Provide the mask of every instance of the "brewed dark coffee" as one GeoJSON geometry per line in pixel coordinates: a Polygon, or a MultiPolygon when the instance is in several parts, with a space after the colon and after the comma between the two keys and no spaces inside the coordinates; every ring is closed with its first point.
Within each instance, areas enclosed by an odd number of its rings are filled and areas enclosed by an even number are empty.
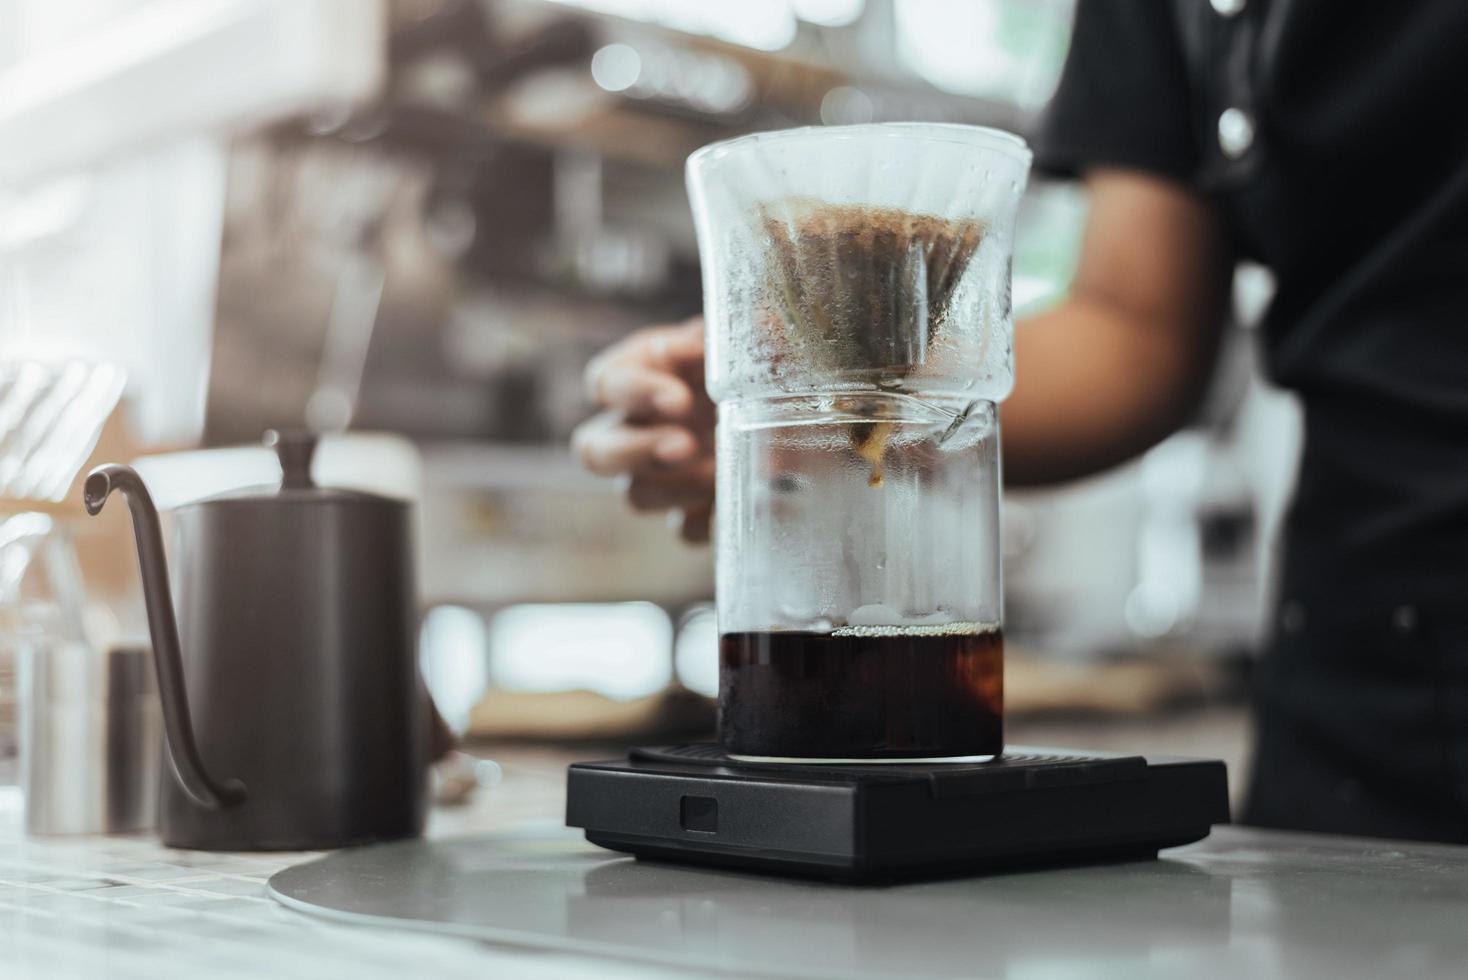
{"type": "Polygon", "coordinates": [[[849,627],[828,633],[785,631],[726,633],[720,638],[720,737],[725,750],[734,755],[810,759],[909,759],[997,755],[1002,750],[1003,638],[1000,629],[970,623],[930,627],[849,627]]]}

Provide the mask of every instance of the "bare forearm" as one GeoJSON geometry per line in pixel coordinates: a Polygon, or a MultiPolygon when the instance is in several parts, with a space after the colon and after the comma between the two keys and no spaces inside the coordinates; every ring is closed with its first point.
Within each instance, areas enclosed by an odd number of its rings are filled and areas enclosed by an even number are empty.
{"type": "Polygon", "coordinates": [[[1211,368],[1216,337],[1206,337],[1207,350],[1183,351],[1165,342],[1166,328],[1132,317],[1103,302],[1076,295],[1052,311],[1019,323],[1016,330],[1017,387],[1002,409],[1006,482],[1012,485],[1044,484],[1078,478],[1109,468],[1140,453],[1184,425],[1195,412],[1211,368]]]}
{"type": "Polygon", "coordinates": [[[1055,310],[1017,324],[1015,341],[1016,387],[1003,409],[1006,478],[1012,484],[1034,484],[1077,478],[1109,467],[1141,452],[1185,424],[1196,409],[1215,360],[1224,317],[1231,262],[1221,218],[1209,201],[1169,182],[1129,172],[1100,171],[1090,175],[1091,207],[1078,270],[1068,299],[1055,310]]]}

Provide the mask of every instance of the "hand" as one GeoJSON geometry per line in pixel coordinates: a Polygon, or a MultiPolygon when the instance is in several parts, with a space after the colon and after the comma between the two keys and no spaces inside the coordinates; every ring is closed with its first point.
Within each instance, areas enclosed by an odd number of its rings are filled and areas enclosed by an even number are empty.
{"type": "Polygon", "coordinates": [[[577,428],[572,437],[573,451],[592,473],[626,478],[628,500],[637,511],[669,511],[685,540],[708,540],[714,493],[714,407],[705,394],[703,382],[704,343],[702,318],[693,318],[679,325],[650,327],[635,332],[594,358],[586,368],[586,385],[591,400],[605,410],[577,428]]]}

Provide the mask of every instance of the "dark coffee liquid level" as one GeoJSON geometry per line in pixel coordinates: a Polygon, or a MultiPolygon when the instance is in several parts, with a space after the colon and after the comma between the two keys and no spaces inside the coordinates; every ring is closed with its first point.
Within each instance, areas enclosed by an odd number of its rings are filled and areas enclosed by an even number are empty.
{"type": "Polygon", "coordinates": [[[727,752],[747,756],[842,759],[887,759],[995,755],[1002,749],[1003,632],[968,623],[938,628],[854,627],[827,633],[788,631],[727,633],[720,638],[720,737],[727,752]]]}

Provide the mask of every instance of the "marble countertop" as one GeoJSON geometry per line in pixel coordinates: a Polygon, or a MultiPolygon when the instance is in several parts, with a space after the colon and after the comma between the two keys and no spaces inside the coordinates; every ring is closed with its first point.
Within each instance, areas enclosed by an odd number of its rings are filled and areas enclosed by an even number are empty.
{"type": "MultiPolygon", "coordinates": [[[[462,977],[645,977],[646,969],[590,957],[489,945],[469,940],[339,925],[283,908],[267,894],[266,881],[273,873],[318,855],[297,852],[255,854],[182,851],[164,848],[151,834],[95,837],[28,837],[22,831],[22,799],[18,787],[0,785],[0,973],[6,980],[189,977],[352,978],[356,980],[393,980],[422,976],[445,980],[462,977]]],[[[527,752],[504,764],[504,781],[466,807],[434,810],[428,836],[451,839],[468,833],[518,828],[533,831],[560,828],[565,760],[552,753],[527,752]]]]}
{"type": "Polygon", "coordinates": [[[637,860],[602,850],[566,834],[497,834],[437,841],[410,841],[337,854],[276,876],[271,887],[286,903],[343,921],[373,926],[406,917],[423,929],[557,951],[578,950],[701,974],[722,970],[731,975],[876,980],[962,977],[1235,980],[1468,977],[1468,848],[1219,827],[1205,841],[1164,852],[1158,859],[870,886],[776,877],[637,860]]]}
{"type": "Polygon", "coordinates": [[[205,976],[393,978],[772,975],[811,976],[995,976],[1028,978],[1464,976],[1468,957],[1468,848],[1221,828],[1208,839],[1151,861],[868,888],[634,862],[574,840],[560,828],[563,756],[500,757],[506,779],[467,808],[435,811],[428,839],[331,857],[369,876],[344,879],[350,925],[287,909],[266,893],[269,876],[314,855],[168,851],[150,837],[28,838],[21,832],[19,791],[0,788],[0,974],[8,978],[205,976]],[[439,935],[395,929],[374,916],[402,907],[401,891],[414,889],[416,903],[453,927],[439,935]],[[378,889],[350,885],[375,879],[378,889]]]}

